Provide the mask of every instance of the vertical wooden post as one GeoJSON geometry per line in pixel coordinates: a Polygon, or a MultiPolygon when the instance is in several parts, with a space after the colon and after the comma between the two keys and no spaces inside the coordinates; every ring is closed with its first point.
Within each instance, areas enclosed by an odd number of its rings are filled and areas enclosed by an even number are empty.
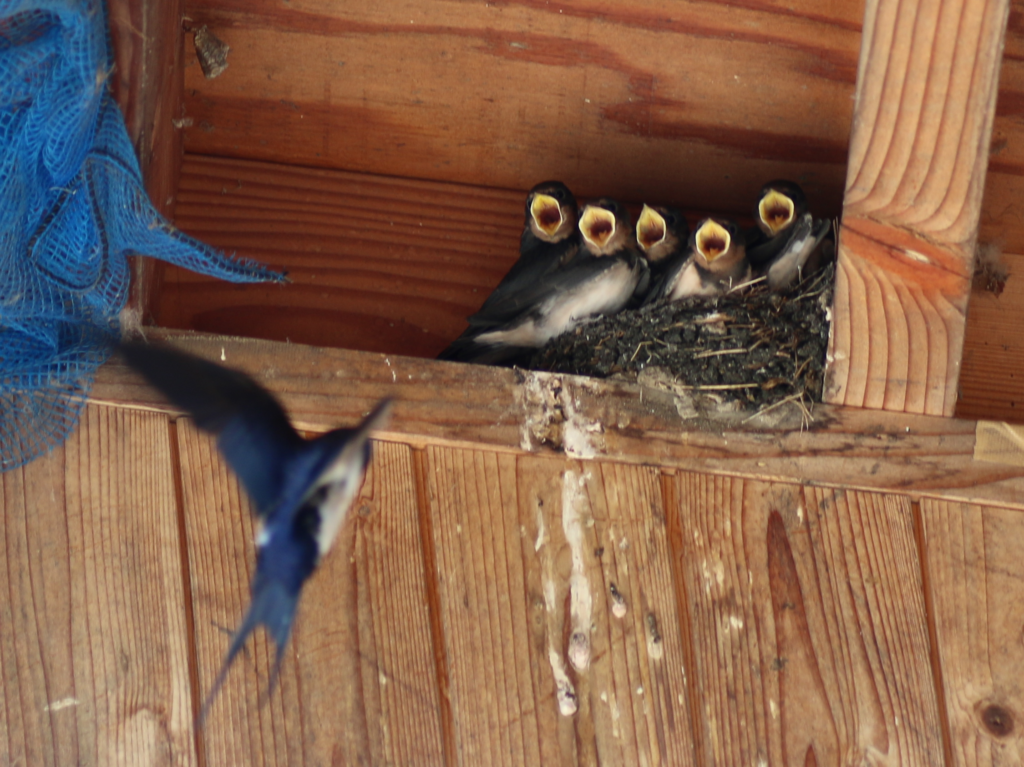
{"type": "Polygon", "coordinates": [[[867,0],[861,48],[840,243],[826,401],[834,404],[946,416],[954,413],[974,255],[1009,0],[867,0]]]}
{"type": "MultiPolygon", "coordinates": [[[[183,0],[108,0],[108,12],[115,66],[111,84],[114,95],[124,115],[128,132],[138,156],[147,191],[155,207],[168,218],[172,217],[183,155],[183,133],[173,122],[183,116],[184,77],[183,70],[183,0]]],[[[162,270],[159,263],[147,258],[132,258],[132,282],[129,305],[139,311],[142,322],[151,322],[151,310],[162,270]]]]}

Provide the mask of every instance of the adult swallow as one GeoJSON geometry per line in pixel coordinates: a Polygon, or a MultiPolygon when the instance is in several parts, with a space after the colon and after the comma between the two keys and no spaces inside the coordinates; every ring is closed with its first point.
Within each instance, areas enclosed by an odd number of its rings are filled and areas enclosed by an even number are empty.
{"type": "Polygon", "coordinates": [[[638,219],[636,229],[636,237],[638,245],[643,252],[650,269],[649,286],[642,299],[643,304],[651,303],[663,297],[665,293],[667,276],[676,271],[689,255],[688,247],[689,231],[688,224],[681,212],[673,208],[653,207],[645,204],[638,219]]]}
{"type": "Polygon", "coordinates": [[[831,229],[830,221],[814,219],[809,211],[806,197],[801,187],[794,182],[780,179],[768,183],[762,188],[754,213],[758,229],[753,231],[746,252],[757,276],[764,276],[771,290],[785,290],[801,280],[804,275],[815,271],[820,264],[822,242],[831,229]]]}
{"type": "Polygon", "coordinates": [[[689,296],[714,296],[721,295],[750,280],[751,271],[745,252],[745,237],[741,228],[733,221],[708,218],[703,221],[689,237],[689,254],[687,259],[666,275],[663,295],[673,302],[689,296]]]}
{"type": "Polygon", "coordinates": [[[473,334],[469,337],[465,334],[448,348],[441,358],[489,364],[511,364],[531,353],[551,339],[599,316],[618,312],[638,292],[646,289],[647,264],[635,245],[632,227],[626,209],[609,199],[585,207],[579,217],[580,248],[574,257],[546,271],[537,279],[521,286],[514,296],[502,304],[506,311],[481,319],[482,310],[471,319],[473,334]]]}
{"type": "Polygon", "coordinates": [[[231,640],[226,659],[202,707],[198,722],[202,723],[233,662],[252,632],[262,624],[275,643],[276,652],[267,695],[273,691],[293,622],[301,589],[331,546],[360,487],[370,458],[370,432],[384,426],[390,414],[391,400],[382,400],[356,428],[339,428],[307,441],[295,431],[278,401],[249,376],[169,347],[127,341],[119,348],[125,360],[176,405],[189,413],[199,428],[217,435],[218,447],[248,493],[261,524],[256,540],[257,554],[250,607],[231,640]]]}

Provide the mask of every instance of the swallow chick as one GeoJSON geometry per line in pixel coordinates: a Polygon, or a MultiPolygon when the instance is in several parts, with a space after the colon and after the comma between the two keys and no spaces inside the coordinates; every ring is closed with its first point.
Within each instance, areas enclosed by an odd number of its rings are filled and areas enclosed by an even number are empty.
{"type": "Polygon", "coordinates": [[[480,334],[514,320],[526,307],[538,281],[550,272],[567,264],[574,258],[579,248],[578,209],[576,199],[566,185],[558,181],[546,181],[534,186],[527,195],[523,230],[520,242],[520,257],[477,312],[467,318],[469,326],[457,339],[438,355],[438,359],[496,364],[509,361],[517,354],[509,349],[484,349],[475,340],[480,334]]]}
{"type": "Polygon", "coordinates": [[[650,271],[649,286],[641,300],[642,304],[652,303],[665,296],[666,277],[678,269],[688,256],[688,246],[689,230],[687,221],[680,211],[672,208],[654,207],[645,204],[637,221],[636,232],[637,242],[648,263],[650,271]]]}
{"type": "Polygon", "coordinates": [[[526,356],[555,337],[599,316],[618,312],[640,290],[646,289],[647,264],[635,246],[632,227],[625,209],[613,201],[602,200],[595,204],[586,206],[579,217],[580,249],[573,258],[545,272],[529,285],[525,285],[515,294],[514,312],[502,313],[494,323],[478,326],[469,344],[461,349],[459,359],[487,364],[511,364],[526,356]]]}
{"type": "Polygon", "coordinates": [[[307,441],[295,431],[278,401],[249,376],[169,347],[127,341],[119,347],[123,358],[173,403],[187,412],[199,428],[216,435],[219,449],[249,495],[261,525],[256,541],[256,570],[252,585],[251,605],[232,638],[225,661],[201,709],[197,723],[201,726],[235,659],[254,630],[262,624],[275,643],[276,651],[267,695],[273,692],[295,615],[301,589],[330,548],[363,481],[371,453],[369,439],[372,431],[384,427],[390,415],[391,400],[382,400],[356,428],[339,428],[307,441]]]}
{"type": "Polygon", "coordinates": [[[801,187],[794,182],[780,179],[768,183],[762,188],[754,213],[758,228],[752,232],[747,252],[747,256],[757,276],[764,276],[771,290],[785,290],[819,268],[822,254],[821,244],[832,228],[828,220],[814,219],[809,211],[806,197],[801,187]]]}
{"type": "Polygon", "coordinates": [[[719,296],[750,280],[751,270],[745,254],[745,237],[741,228],[732,220],[704,219],[689,237],[689,257],[666,276],[664,294],[671,302],[690,296],[719,296]]]}

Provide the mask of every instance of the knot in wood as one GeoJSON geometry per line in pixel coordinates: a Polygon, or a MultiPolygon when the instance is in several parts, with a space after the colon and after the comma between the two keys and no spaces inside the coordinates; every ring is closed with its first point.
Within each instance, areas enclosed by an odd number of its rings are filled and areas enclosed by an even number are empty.
{"type": "Polygon", "coordinates": [[[1011,734],[1014,728],[1014,721],[1011,712],[1002,706],[995,704],[990,704],[981,711],[981,718],[985,728],[990,734],[996,737],[1005,737],[1011,734]]]}

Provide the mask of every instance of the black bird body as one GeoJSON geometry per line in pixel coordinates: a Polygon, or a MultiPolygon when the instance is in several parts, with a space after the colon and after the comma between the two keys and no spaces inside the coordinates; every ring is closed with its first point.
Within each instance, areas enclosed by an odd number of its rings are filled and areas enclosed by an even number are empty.
{"type": "Polygon", "coordinates": [[[370,431],[384,426],[390,411],[390,400],[381,401],[358,427],[333,430],[308,441],[295,431],[277,400],[249,376],[169,347],[127,342],[119,347],[124,359],[167,397],[193,417],[197,426],[218,436],[218,447],[248,493],[261,524],[256,540],[257,556],[250,608],[232,639],[225,661],[200,713],[201,722],[249,635],[262,624],[276,644],[276,654],[269,687],[273,689],[290,633],[301,589],[331,546],[362,483],[370,457],[370,431]]]}
{"type": "Polygon", "coordinates": [[[611,201],[602,201],[585,209],[579,218],[578,246],[569,257],[549,255],[537,259],[533,266],[524,265],[513,280],[511,272],[478,312],[469,318],[470,328],[441,354],[438,358],[488,364],[513,364],[557,336],[597,316],[618,312],[631,299],[647,273],[646,263],[633,243],[632,231],[624,208],[611,201]]]}
{"type": "Polygon", "coordinates": [[[805,194],[799,185],[791,181],[780,179],[767,183],[762,189],[753,213],[758,226],[748,234],[747,256],[752,265],[755,275],[765,277],[770,289],[783,291],[819,268],[823,242],[831,230],[831,222],[812,218],[805,194]]]}
{"type": "Polygon", "coordinates": [[[719,296],[751,279],[751,270],[745,254],[745,237],[741,228],[733,221],[710,219],[704,219],[690,236],[687,258],[666,275],[662,297],[674,301],[693,296],[719,296]]]}
{"type": "Polygon", "coordinates": [[[686,219],[679,210],[672,208],[649,206],[645,204],[638,220],[636,230],[636,240],[648,263],[650,272],[649,285],[639,303],[644,304],[652,303],[664,297],[669,276],[676,274],[689,255],[688,241],[689,231],[686,219]]]}

